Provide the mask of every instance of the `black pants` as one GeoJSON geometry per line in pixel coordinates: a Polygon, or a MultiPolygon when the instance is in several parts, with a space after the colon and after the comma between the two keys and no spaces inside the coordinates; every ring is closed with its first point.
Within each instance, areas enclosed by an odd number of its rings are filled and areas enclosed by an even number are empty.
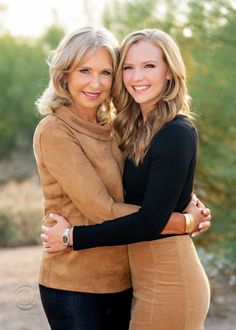
{"type": "Polygon", "coordinates": [[[53,289],[39,285],[40,293],[43,306],[49,323],[52,330],[128,330],[129,325],[132,295],[132,288],[121,292],[108,294],[85,293],[53,289]]]}

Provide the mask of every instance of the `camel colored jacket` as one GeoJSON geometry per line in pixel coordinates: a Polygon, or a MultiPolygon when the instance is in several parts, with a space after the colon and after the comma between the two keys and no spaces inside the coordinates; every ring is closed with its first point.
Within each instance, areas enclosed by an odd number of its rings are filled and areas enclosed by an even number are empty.
{"type": "MultiPolygon", "coordinates": [[[[47,115],[39,124],[35,131],[33,145],[44,198],[44,220],[46,224],[53,225],[48,218],[48,213],[57,213],[63,216],[73,225],[85,225],[98,223],[138,211],[138,206],[123,204],[123,190],[121,177],[123,168],[123,160],[121,152],[111,136],[111,128],[109,124],[103,126],[94,124],[83,120],[66,107],[62,107],[51,115],[47,115]]],[[[113,247],[101,247],[79,251],[69,248],[57,253],[43,252],[39,278],[39,283],[47,287],[73,291],[103,293],[118,292],[131,287],[129,264],[128,259],[127,246],[117,246],[113,247]]]]}

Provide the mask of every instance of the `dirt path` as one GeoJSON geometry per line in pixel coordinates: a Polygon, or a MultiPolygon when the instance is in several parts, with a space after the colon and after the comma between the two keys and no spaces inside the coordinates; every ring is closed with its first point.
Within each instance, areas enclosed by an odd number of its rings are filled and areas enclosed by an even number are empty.
{"type": "MultiPolygon", "coordinates": [[[[30,247],[10,249],[1,249],[0,252],[0,329],[5,330],[49,330],[49,327],[41,305],[37,285],[37,274],[41,251],[41,247],[30,247]]],[[[208,317],[205,330],[236,330],[236,315],[232,313],[224,318],[208,317]]]]}

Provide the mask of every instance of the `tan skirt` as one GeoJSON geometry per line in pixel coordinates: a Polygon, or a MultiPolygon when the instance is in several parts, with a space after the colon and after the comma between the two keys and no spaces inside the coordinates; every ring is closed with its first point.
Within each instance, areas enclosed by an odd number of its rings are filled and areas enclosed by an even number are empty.
{"type": "Polygon", "coordinates": [[[208,279],[202,266],[191,238],[187,235],[166,238],[154,241],[138,243],[129,245],[129,256],[133,286],[133,300],[130,326],[129,330],[200,330],[204,329],[204,323],[208,311],[210,299],[210,291],[208,279]]]}

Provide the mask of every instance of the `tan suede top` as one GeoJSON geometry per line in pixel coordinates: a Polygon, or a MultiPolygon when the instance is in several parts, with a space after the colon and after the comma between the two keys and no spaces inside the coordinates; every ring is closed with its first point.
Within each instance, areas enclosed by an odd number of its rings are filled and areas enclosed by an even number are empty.
{"type": "MultiPolygon", "coordinates": [[[[123,166],[123,159],[119,148],[111,137],[109,124],[103,126],[91,123],[82,119],[66,107],[62,107],[53,114],[45,117],[38,125],[34,135],[33,146],[41,182],[44,200],[44,222],[51,224],[47,216],[50,213],[58,213],[65,217],[72,225],[83,225],[102,222],[106,220],[115,218],[138,211],[138,206],[123,204],[123,190],[121,178],[123,166]]],[[[114,247],[102,247],[79,251],[69,248],[57,253],[43,252],[38,283],[48,287],[74,291],[102,293],[118,292],[129,288],[131,284],[127,250],[127,246],[118,246],[114,247]]]]}

